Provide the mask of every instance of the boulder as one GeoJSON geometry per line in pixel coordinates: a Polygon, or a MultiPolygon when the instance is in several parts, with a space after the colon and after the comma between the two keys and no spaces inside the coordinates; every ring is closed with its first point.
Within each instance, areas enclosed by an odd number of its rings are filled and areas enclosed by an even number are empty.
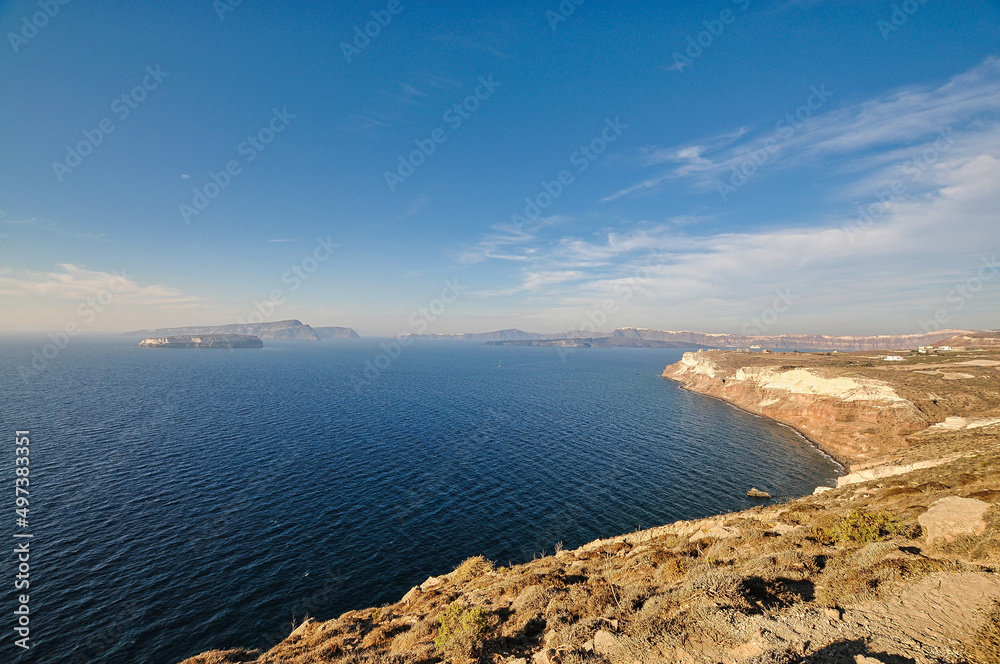
{"type": "Polygon", "coordinates": [[[425,591],[431,588],[442,584],[447,581],[447,576],[439,576],[437,577],[430,577],[419,586],[420,590],[425,591]]]}
{"type": "Polygon", "coordinates": [[[600,630],[595,633],[593,640],[593,646],[594,650],[597,654],[606,655],[612,654],[617,647],[618,643],[617,637],[611,632],[606,630],[600,630]]]}
{"type": "Polygon", "coordinates": [[[401,602],[406,603],[412,602],[415,599],[422,593],[420,586],[415,586],[402,597],[401,602]]]}
{"type": "Polygon", "coordinates": [[[748,497],[768,499],[772,497],[770,493],[757,489],[756,487],[752,487],[746,494],[748,497]]]}
{"type": "Polygon", "coordinates": [[[986,529],[985,515],[991,506],[987,503],[974,499],[951,496],[937,501],[923,514],[918,518],[918,522],[923,530],[928,544],[949,542],[963,536],[981,535],[986,529]]]}
{"type": "Polygon", "coordinates": [[[558,664],[558,656],[556,651],[550,648],[546,648],[532,655],[532,660],[533,664],[558,664]]]}

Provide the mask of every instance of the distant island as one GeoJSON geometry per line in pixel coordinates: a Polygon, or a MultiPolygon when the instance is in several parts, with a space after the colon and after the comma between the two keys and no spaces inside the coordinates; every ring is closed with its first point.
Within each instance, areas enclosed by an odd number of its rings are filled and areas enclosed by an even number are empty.
{"type": "Polygon", "coordinates": [[[229,334],[208,334],[204,335],[182,335],[146,338],[137,345],[144,348],[197,348],[230,349],[263,348],[263,342],[259,337],[251,335],[229,334]]]}
{"type": "Polygon", "coordinates": [[[214,326],[196,326],[140,330],[127,332],[122,336],[163,337],[189,335],[251,335],[263,340],[300,340],[313,341],[333,339],[357,339],[361,337],[350,327],[312,327],[294,319],[280,321],[248,324],[233,324],[214,326]]]}

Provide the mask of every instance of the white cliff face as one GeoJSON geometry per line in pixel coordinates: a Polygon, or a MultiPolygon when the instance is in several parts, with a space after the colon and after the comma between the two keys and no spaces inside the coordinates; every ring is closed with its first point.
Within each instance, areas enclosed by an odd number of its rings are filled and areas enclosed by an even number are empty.
{"type": "MultiPolygon", "coordinates": [[[[875,379],[842,376],[826,378],[814,371],[802,368],[781,370],[771,367],[741,367],[731,376],[721,376],[722,372],[709,353],[700,351],[685,353],[680,361],[676,375],[722,377],[731,382],[739,382],[753,384],[746,386],[794,394],[835,398],[844,401],[863,401],[888,405],[908,402],[897,394],[889,384],[875,379]]],[[[768,403],[773,403],[775,399],[767,399],[768,403]]]]}
{"type": "Polygon", "coordinates": [[[781,371],[771,368],[739,368],[730,380],[753,382],[763,389],[784,391],[793,394],[830,397],[845,401],[864,401],[883,404],[903,403],[907,401],[899,396],[893,388],[886,383],[875,379],[844,377],[825,378],[810,370],[798,368],[781,371]]]}
{"type": "Polygon", "coordinates": [[[893,384],[878,378],[850,374],[846,367],[832,368],[782,367],[779,359],[737,354],[723,351],[701,351],[685,354],[680,361],[666,368],[663,375],[678,381],[691,390],[723,399],[747,411],[768,417],[796,428],[841,462],[849,463],[867,460],[907,446],[906,436],[926,428],[930,423],[913,403],[899,394],[893,384]]]}
{"type": "Polygon", "coordinates": [[[953,416],[946,418],[944,422],[940,422],[932,425],[931,429],[940,430],[949,430],[954,431],[980,428],[1000,424],[1000,418],[969,418],[953,416]]]}
{"type": "Polygon", "coordinates": [[[679,363],[683,368],[677,373],[684,374],[704,375],[714,379],[717,375],[717,367],[707,354],[701,351],[695,352],[685,352],[679,363]]]}

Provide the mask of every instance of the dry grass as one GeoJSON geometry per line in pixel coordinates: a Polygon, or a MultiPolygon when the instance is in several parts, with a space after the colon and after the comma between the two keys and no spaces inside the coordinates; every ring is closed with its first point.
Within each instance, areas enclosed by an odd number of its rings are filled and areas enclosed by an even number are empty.
{"type": "Polygon", "coordinates": [[[990,611],[983,622],[976,631],[967,645],[965,654],[970,664],[1000,664],[1000,600],[993,603],[990,611]]]}
{"type": "Polygon", "coordinates": [[[253,651],[241,649],[233,649],[224,651],[216,650],[203,653],[195,657],[186,660],[186,664],[232,664],[248,662],[255,662],[260,655],[260,651],[253,651]]]}
{"type": "MultiPolygon", "coordinates": [[[[927,508],[912,504],[914,497],[927,504],[954,491],[949,484],[988,492],[1000,483],[984,473],[967,477],[961,482],[946,482],[947,470],[939,470],[936,480],[920,476],[915,485],[876,486],[867,493],[833,491],[820,506],[813,497],[774,507],[751,518],[735,517],[724,522],[735,535],[723,540],[705,539],[692,543],[672,535],[635,544],[617,542],[589,551],[570,552],[500,569],[481,556],[460,564],[448,583],[420,594],[410,603],[351,612],[334,621],[307,624],[300,632],[263,656],[243,651],[205,654],[187,664],[269,663],[434,664],[445,661],[501,661],[530,656],[545,647],[555,649],[561,663],[628,664],[663,661],[672,658],[677,647],[723,650],[748,642],[748,626],[754,617],[801,610],[805,607],[848,607],[879,599],[933,571],[971,569],[964,560],[996,557],[1000,550],[1000,505],[990,509],[986,534],[937,549],[936,559],[918,551],[920,542],[909,539],[915,517],[927,508]],[[615,634],[614,650],[598,656],[589,649],[599,629],[615,634]],[[793,524],[797,527],[781,536],[768,530],[775,523],[793,524]]],[[[989,659],[969,660],[975,664],[1000,664],[989,659]]],[[[983,644],[997,635],[984,630],[983,644]]]]}
{"type": "Polygon", "coordinates": [[[476,556],[465,560],[456,569],[452,581],[457,584],[466,582],[488,574],[494,571],[494,564],[482,556],[476,556]]]}

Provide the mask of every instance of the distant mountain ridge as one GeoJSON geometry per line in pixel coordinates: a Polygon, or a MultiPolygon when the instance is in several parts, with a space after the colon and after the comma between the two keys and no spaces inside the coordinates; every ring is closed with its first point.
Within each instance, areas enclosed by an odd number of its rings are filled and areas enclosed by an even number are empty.
{"type": "Polygon", "coordinates": [[[478,341],[488,342],[499,341],[530,341],[564,339],[576,339],[606,337],[613,336],[608,334],[585,332],[577,330],[564,333],[545,334],[526,332],[519,329],[511,328],[497,331],[481,333],[439,334],[419,334],[403,335],[408,338],[421,339],[478,341]]]}
{"type": "MultiPolygon", "coordinates": [[[[573,330],[563,333],[535,333],[513,328],[480,333],[442,334],[416,334],[404,336],[413,339],[473,341],[486,343],[499,342],[543,342],[536,345],[549,345],[558,340],[585,340],[579,347],[641,346],[649,344],[639,342],[656,342],[659,347],[714,348],[726,349],[755,347],[777,350],[874,351],[930,346],[935,344],[958,345],[964,340],[992,346],[996,332],[953,329],[920,334],[839,336],[798,334],[749,336],[736,334],[662,330],[646,328],[622,327],[608,333],[573,330]]],[[[216,326],[196,326],[129,331],[124,336],[160,337],[186,335],[227,334],[243,334],[256,336],[264,340],[294,340],[357,339],[361,337],[350,327],[313,327],[295,319],[252,324],[235,324],[216,326]]]]}
{"type": "Polygon", "coordinates": [[[514,328],[482,333],[406,335],[411,338],[422,339],[477,341],[489,343],[500,342],[550,342],[529,345],[552,346],[555,340],[586,340],[590,346],[641,345],[637,343],[629,344],[594,343],[594,340],[612,338],[630,339],[639,342],[661,342],[672,347],[733,349],[755,347],[777,350],[875,351],[926,346],[958,336],[982,333],[963,330],[944,330],[928,333],[904,335],[873,335],[841,336],[796,334],[747,336],[735,334],[661,330],[645,328],[623,327],[610,333],[588,332],[576,330],[565,333],[545,334],[527,332],[514,328]]]}
{"type": "Polygon", "coordinates": [[[957,335],[936,343],[935,346],[946,346],[954,348],[977,349],[983,349],[1000,348],[1000,331],[980,331],[982,332],[968,333],[957,335]]]}
{"type": "Polygon", "coordinates": [[[314,341],[330,339],[357,339],[361,337],[350,327],[312,327],[294,319],[280,321],[251,324],[232,324],[217,326],[197,326],[140,330],[127,332],[122,336],[162,337],[192,335],[227,334],[239,334],[255,336],[263,340],[301,340],[314,341]]]}
{"type": "Polygon", "coordinates": [[[965,330],[942,330],[930,333],[902,335],[873,335],[839,336],[794,334],[752,336],[718,333],[706,333],[687,331],[671,331],[640,328],[618,328],[612,335],[648,340],[680,342],[716,348],[740,348],[757,347],[771,349],[806,350],[869,351],[913,348],[929,345],[957,336],[972,333],[965,330]]]}

